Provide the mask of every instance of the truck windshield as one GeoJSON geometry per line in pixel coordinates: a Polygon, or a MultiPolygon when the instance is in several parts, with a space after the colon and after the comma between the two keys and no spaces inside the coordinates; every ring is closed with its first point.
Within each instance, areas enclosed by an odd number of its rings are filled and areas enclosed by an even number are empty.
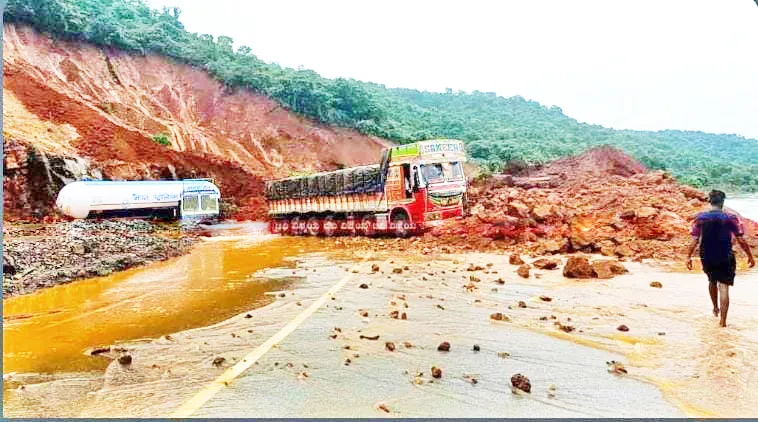
{"type": "Polygon", "coordinates": [[[443,168],[441,163],[436,163],[432,164],[422,165],[422,169],[424,177],[428,182],[432,183],[442,181],[444,180],[443,168]]]}
{"type": "Polygon", "coordinates": [[[446,180],[459,180],[463,178],[463,171],[462,166],[460,162],[451,162],[446,169],[446,180]]]}
{"type": "Polygon", "coordinates": [[[436,163],[424,165],[422,167],[423,174],[428,183],[433,183],[448,181],[461,180],[463,177],[463,170],[460,162],[453,162],[449,163],[436,163]]]}

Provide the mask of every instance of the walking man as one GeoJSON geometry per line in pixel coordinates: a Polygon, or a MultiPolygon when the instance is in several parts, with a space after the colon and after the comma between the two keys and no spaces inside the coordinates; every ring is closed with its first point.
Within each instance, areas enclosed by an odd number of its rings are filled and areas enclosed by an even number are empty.
{"type": "Polygon", "coordinates": [[[692,232],[693,238],[689,248],[686,265],[688,270],[692,270],[692,256],[699,242],[700,245],[700,256],[703,269],[709,280],[709,291],[713,306],[713,316],[720,316],[720,326],[725,328],[729,304],[729,287],[734,284],[736,262],[732,246],[733,235],[748,257],[748,266],[752,268],[755,262],[748,244],[743,238],[744,230],[737,216],[723,212],[723,207],[726,196],[723,191],[713,190],[709,193],[710,210],[698,214],[693,225],[692,232]]]}

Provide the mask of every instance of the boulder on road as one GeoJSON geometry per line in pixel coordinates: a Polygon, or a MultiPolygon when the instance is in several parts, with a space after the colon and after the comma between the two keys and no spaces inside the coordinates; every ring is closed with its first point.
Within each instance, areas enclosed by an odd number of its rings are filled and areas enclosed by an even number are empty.
{"type": "Polygon", "coordinates": [[[556,259],[545,258],[541,258],[531,263],[534,267],[539,269],[548,270],[556,269],[560,263],[560,261],[556,259]]]}
{"type": "Polygon", "coordinates": [[[596,274],[596,277],[602,279],[608,279],[612,278],[616,275],[626,274],[629,271],[622,264],[616,261],[612,260],[599,260],[597,261],[593,261],[591,265],[596,274]]]}
{"type": "Polygon", "coordinates": [[[597,277],[595,271],[587,258],[583,257],[571,256],[568,260],[563,270],[564,277],[571,278],[588,279],[597,277]]]}
{"type": "Polygon", "coordinates": [[[509,264],[514,265],[521,265],[525,263],[519,254],[513,253],[515,254],[510,255],[509,260],[509,264]]]}

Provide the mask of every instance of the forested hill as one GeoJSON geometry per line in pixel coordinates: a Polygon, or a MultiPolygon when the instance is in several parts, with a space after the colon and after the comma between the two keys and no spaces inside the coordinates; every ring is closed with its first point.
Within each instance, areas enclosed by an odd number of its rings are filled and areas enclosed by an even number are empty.
{"type": "Polygon", "coordinates": [[[465,139],[471,156],[495,169],[510,159],[536,163],[579,152],[591,146],[608,144],[621,148],[652,168],[667,169],[682,181],[699,187],[716,186],[744,190],[758,191],[758,141],[733,135],[675,131],[648,132],[642,131],[619,131],[577,122],[555,107],[548,108],[520,97],[502,98],[493,93],[463,92],[430,93],[407,89],[388,89],[382,85],[346,79],[325,79],[312,71],[285,68],[258,60],[250,47],[242,46],[235,49],[230,37],[193,34],[185,30],[179,19],[180,11],[174,8],[159,11],[151,9],[140,0],[9,0],[4,15],[5,21],[26,24],[58,37],[113,47],[139,54],[160,54],[204,69],[231,89],[246,88],[270,96],[292,111],[328,124],[355,128],[363,133],[403,142],[439,137],[465,139]]]}

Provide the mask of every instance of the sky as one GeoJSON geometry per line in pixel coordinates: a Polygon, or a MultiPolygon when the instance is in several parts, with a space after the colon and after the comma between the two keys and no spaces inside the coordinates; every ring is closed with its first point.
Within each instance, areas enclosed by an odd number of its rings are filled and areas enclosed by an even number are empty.
{"type": "Polygon", "coordinates": [[[517,94],[547,106],[560,106],[564,113],[580,121],[620,129],[655,130],[674,129],[737,134],[758,139],[758,6],[754,0],[434,0],[288,0],[266,1],[216,0],[147,0],[152,7],[178,6],[187,31],[232,37],[236,47],[248,45],[258,58],[287,67],[312,69],[328,78],[345,77],[397,87],[434,91],[452,90],[494,92],[506,98],[517,94]]]}

